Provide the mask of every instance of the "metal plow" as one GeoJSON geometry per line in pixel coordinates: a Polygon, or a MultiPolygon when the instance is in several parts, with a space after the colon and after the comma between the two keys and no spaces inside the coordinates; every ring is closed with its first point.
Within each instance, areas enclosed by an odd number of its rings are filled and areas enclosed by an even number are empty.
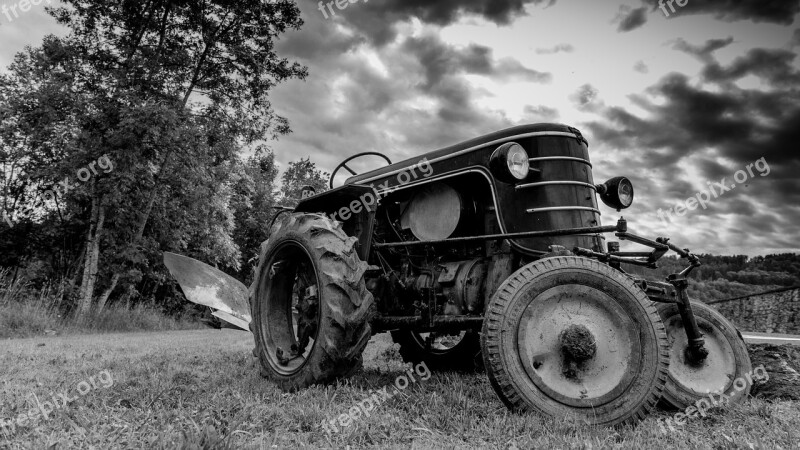
{"type": "Polygon", "coordinates": [[[224,321],[248,332],[251,318],[248,300],[248,290],[245,285],[227,274],[206,264],[191,258],[172,253],[164,252],[164,263],[180,285],[187,299],[194,303],[206,306],[214,310],[213,315],[224,321]]]}

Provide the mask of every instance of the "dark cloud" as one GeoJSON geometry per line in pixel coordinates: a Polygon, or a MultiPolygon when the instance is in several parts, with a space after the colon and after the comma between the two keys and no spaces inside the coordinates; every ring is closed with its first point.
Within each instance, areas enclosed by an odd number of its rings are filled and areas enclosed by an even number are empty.
{"type": "Polygon", "coordinates": [[[649,90],[651,95],[667,100],[662,104],[649,103],[648,110],[654,117],[648,120],[642,119],[619,107],[606,108],[601,112],[606,121],[588,124],[594,133],[615,146],[623,148],[662,150],[667,152],[652,153],[652,161],[660,165],[676,163],[685,157],[702,149],[712,147],[721,148],[725,156],[741,163],[754,161],[768,151],[775,160],[800,160],[800,155],[794,151],[790,139],[800,138],[800,111],[800,93],[786,91],[762,92],[739,89],[719,92],[706,90],[691,85],[687,77],[680,74],[670,74],[649,90]],[[777,117],[770,102],[774,102],[785,108],[777,117]]]}
{"type": "Polygon", "coordinates": [[[734,184],[734,173],[747,174],[745,182],[714,199],[707,208],[692,211],[691,218],[673,218],[672,226],[694,226],[706,224],[734,236],[738,233],[749,238],[747,245],[757,249],[797,248],[789,242],[800,240],[800,209],[788,205],[800,205],[800,154],[796,150],[800,134],[800,93],[797,89],[800,74],[793,63],[796,55],[781,49],[755,49],[725,65],[718,64],[712,53],[729,44],[730,40],[715,40],[695,47],[681,41],[675,46],[706,61],[700,84],[690,82],[687,76],[675,73],[665,76],[643,95],[631,97],[635,104],[648,112],[646,119],[619,107],[602,108],[597,111],[603,119],[585,125],[594,140],[614,149],[633,167],[657,168],[657,177],[666,187],[659,191],[647,177],[635,175],[636,183],[646,183],[641,199],[652,209],[672,207],[715,183],[734,184]],[[740,89],[734,82],[746,76],[756,76],[768,89],[740,89]],[[685,181],[688,174],[697,175],[690,184],[685,181]]]}
{"type": "Polygon", "coordinates": [[[683,0],[684,6],[680,6],[677,1],[643,0],[645,4],[649,5],[655,10],[661,8],[666,10],[670,17],[674,15],[711,14],[718,19],[729,22],[744,20],[749,20],[755,22],[768,22],[786,25],[792,25],[795,17],[800,11],[800,0],[683,0]],[[674,11],[670,7],[670,3],[674,7],[674,11]]]}
{"type": "MultiPolygon", "coordinates": [[[[284,57],[295,58],[309,67],[309,75],[304,82],[294,80],[276,88],[271,99],[279,113],[289,119],[294,132],[273,145],[281,164],[310,155],[320,167],[330,170],[344,158],[362,148],[377,149],[398,160],[513,125],[503,113],[478,106],[477,101],[485,93],[472,87],[465,75],[478,75],[497,81],[548,82],[551,75],[523,66],[519,61],[509,58],[495,58],[490,48],[475,44],[464,47],[455,47],[444,42],[436,35],[428,33],[394,42],[390,45],[377,46],[363,35],[355,32],[350,23],[339,20],[327,20],[305,2],[301,4],[306,23],[301,31],[289,31],[279,43],[278,51],[284,57]]],[[[345,11],[349,16],[363,4],[357,3],[345,11]]],[[[372,169],[368,164],[357,169],[372,169]]]]}
{"type": "Polygon", "coordinates": [[[536,51],[537,54],[554,54],[563,52],[566,53],[571,53],[574,51],[574,47],[570,44],[562,43],[550,48],[537,48],[536,51]]]}
{"type": "Polygon", "coordinates": [[[428,35],[416,38],[410,38],[403,44],[402,48],[407,54],[415,57],[426,74],[425,86],[429,88],[438,84],[440,80],[446,76],[461,73],[484,75],[502,80],[519,79],[532,82],[545,83],[551,81],[552,76],[548,73],[542,72],[527,68],[514,59],[506,58],[495,62],[490,48],[474,44],[464,49],[459,49],[444,43],[437,35],[428,35]]]}
{"type": "Polygon", "coordinates": [[[425,0],[372,0],[369,4],[370,8],[382,10],[387,17],[393,15],[405,18],[416,17],[423,22],[440,25],[447,25],[455,21],[462,15],[467,14],[478,15],[492,22],[502,25],[510,24],[514,17],[524,15],[524,4],[543,4],[547,0],[439,0],[435,1],[425,0]]]}
{"type": "Polygon", "coordinates": [[[733,43],[733,37],[729,37],[725,39],[712,39],[707,41],[701,46],[693,45],[682,39],[676,40],[673,47],[676,49],[695,56],[702,61],[707,63],[713,61],[713,53],[718,50],[724,48],[733,43]]]}
{"type": "Polygon", "coordinates": [[[720,83],[736,81],[748,75],[754,75],[775,86],[795,87],[800,86],[800,73],[795,68],[796,54],[790,51],[781,49],[752,49],[744,56],[736,58],[729,67],[723,67],[714,61],[704,69],[703,74],[705,80],[720,83]]]}
{"type": "Polygon", "coordinates": [[[619,24],[618,29],[619,32],[628,32],[640,27],[647,22],[647,8],[645,7],[638,8],[631,10],[623,6],[620,11],[618,17],[619,24]]]}
{"type": "Polygon", "coordinates": [[[790,45],[791,47],[800,46],[800,29],[796,29],[793,34],[792,40],[790,41],[790,45]]]}
{"type": "MultiPolygon", "coordinates": [[[[339,15],[353,27],[366,35],[374,44],[381,46],[393,41],[396,35],[395,24],[415,17],[424,23],[442,26],[448,25],[467,15],[475,15],[499,25],[508,25],[517,17],[525,15],[526,4],[539,5],[544,4],[548,6],[554,4],[556,0],[387,0],[370,0],[369,2],[357,3],[348,8],[339,15]]],[[[316,8],[318,4],[314,3],[311,8],[316,8]]]]}

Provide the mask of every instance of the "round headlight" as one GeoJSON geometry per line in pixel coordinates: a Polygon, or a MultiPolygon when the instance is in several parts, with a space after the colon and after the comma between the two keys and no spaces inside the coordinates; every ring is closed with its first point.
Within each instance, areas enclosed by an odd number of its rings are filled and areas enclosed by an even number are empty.
{"type": "Polygon", "coordinates": [[[634,197],[634,189],[630,180],[625,177],[617,177],[611,179],[604,183],[596,186],[598,193],[605,204],[612,208],[619,210],[627,208],[632,205],[634,197]]]}
{"type": "Polygon", "coordinates": [[[513,183],[517,181],[523,180],[528,176],[530,167],[529,164],[529,156],[522,146],[516,143],[512,142],[501,145],[492,155],[490,161],[490,167],[494,175],[502,181],[513,183]]]}
{"type": "Polygon", "coordinates": [[[625,177],[618,186],[618,193],[620,201],[624,208],[628,208],[632,205],[634,196],[634,190],[631,182],[625,177]]]}

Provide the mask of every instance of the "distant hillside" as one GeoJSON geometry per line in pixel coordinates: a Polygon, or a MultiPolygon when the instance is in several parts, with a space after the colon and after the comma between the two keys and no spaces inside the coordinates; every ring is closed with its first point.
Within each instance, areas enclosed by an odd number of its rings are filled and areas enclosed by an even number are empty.
{"type": "MultiPolygon", "coordinates": [[[[703,266],[696,269],[691,275],[690,296],[701,301],[717,300],[753,294],[789,286],[800,286],[800,254],[783,254],[760,256],[749,258],[745,255],[719,256],[705,254],[700,256],[703,266]]],[[[675,256],[669,256],[659,260],[659,269],[651,270],[637,267],[625,266],[625,270],[652,279],[662,279],[671,273],[678,272],[687,266],[687,262],[675,256]]]]}

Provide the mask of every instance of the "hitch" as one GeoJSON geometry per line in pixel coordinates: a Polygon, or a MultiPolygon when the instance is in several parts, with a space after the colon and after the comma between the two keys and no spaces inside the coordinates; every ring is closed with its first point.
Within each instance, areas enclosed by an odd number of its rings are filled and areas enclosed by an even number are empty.
{"type": "MultiPolygon", "coordinates": [[[[658,260],[671,250],[678,254],[683,259],[688,259],[690,265],[678,273],[669,275],[666,281],[675,288],[676,299],[660,298],[666,295],[666,291],[654,301],[673,302],[677,304],[684,328],[686,332],[688,344],[684,354],[688,362],[698,365],[704,362],[709,353],[705,346],[705,341],[696,321],[687,292],[688,286],[687,277],[693,270],[701,265],[699,258],[687,249],[682,249],[669,242],[669,238],[659,237],[655,240],[642,237],[629,232],[624,217],[618,220],[616,237],[652,248],[653,252],[619,252],[619,244],[615,242],[609,243],[608,253],[604,253],[582,248],[574,248],[574,253],[578,255],[593,258],[610,265],[621,271],[620,263],[656,268],[658,260]]],[[[643,290],[648,291],[646,281],[643,286],[643,290]]]]}
{"type": "Polygon", "coordinates": [[[705,346],[703,335],[700,331],[693,312],[689,298],[686,292],[688,288],[688,281],[686,277],[697,267],[701,265],[698,257],[690,252],[689,249],[681,249],[675,245],[669,242],[669,238],[659,237],[656,242],[667,246],[672,250],[680,255],[684,259],[688,259],[690,263],[688,267],[679,273],[669,275],[667,281],[673,285],[677,292],[677,304],[687,337],[688,344],[684,352],[685,357],[688,362],[694,364],[701,364],[707,357],[709,353],[705,346]]]}

